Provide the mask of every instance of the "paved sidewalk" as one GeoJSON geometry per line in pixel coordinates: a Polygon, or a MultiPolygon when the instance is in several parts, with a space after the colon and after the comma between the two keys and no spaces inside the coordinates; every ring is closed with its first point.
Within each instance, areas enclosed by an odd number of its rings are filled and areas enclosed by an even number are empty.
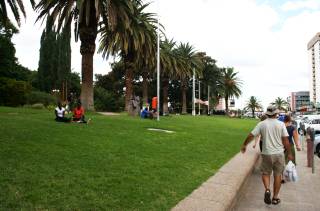
{"type": "Polygon", "coordinates": [[[250,177],[247,184],[243,189],[243,191],[239,201],[233,210],[240,211],[275,210],[288,211],[320,211],[320,159],[315,155],[315,172],[316,173],[312,174],[312,169],[307,167],[307,162],[306,149],[300,152],[296,152],[297,160],[297,170],[299,178],[299,181],[295,183],[292,182],[283,184],[280,191],[281,204],[277,205],[266,205],[263,200],[264,192],[264,188],[261,180],[261,176],[259,171],[257,168],[257,164],[253,173],[250,177]]]}

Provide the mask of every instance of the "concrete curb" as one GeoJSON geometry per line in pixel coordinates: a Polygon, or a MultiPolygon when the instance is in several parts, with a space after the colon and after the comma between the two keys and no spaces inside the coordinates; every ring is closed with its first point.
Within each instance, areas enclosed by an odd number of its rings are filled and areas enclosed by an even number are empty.
{"type": "Polygon", "coordinates": [[[213,211],[232,210],[241,195],[241,191],[240,191],[247,181],[248,177],[250,176],[259,156],[257,149],[253,149],[251,144],[247,146],[247,151],[245,154],[239,153],[233,157],[230,161],[220,168],[216,174],[210,178],[188,196],[177,204],[171,211],[213,211]]]}

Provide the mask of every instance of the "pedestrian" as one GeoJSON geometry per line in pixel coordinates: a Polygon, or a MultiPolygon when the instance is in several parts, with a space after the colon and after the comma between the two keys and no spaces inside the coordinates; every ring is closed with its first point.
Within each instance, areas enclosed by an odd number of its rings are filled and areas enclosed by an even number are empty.
{"type": "Polygon", "coordinates": [[[290,148],[288,137],[289,136],[284,123],[277,120],[277,115],[280,111],[274,106],[268,106],[266,111],[267,119],[258,123],[254,130],[249,134],[241,147],[241,152],[245,154],[246,147],[256,136],[260,135],[263,137],[261,157],[261,164],[260,168],[262,175],[262,180],[265,188],[264,199],[265,204],[279,204],[281,201],[278,195],[280,190],[282,174],[284,170],[285,159],[284,156],[284,147],[288,152],[288,159],[293,160],[290,148]],[[273,192],[273,196],[271,200],[270,182],[270,178],[273,171],[274,179],[273,192]]]}
{"type": "MultiPolygon", "coordinates": [[[[297,150],[297,151],[301,151],[301,149],[299,141],[299,136],[296,127],[292,124],[292,120],[290,116],[289,115],[285,115],[284,117],[284,121],[287,131],[289,135],[288,139],[289,139],[290,146],[290,150],[293,157],[292,163],[293,162],[296,166],[295,151],[295,146],[297,150]]],[[[285,157],[286,165],[288,162],[288,153],[285,149],[285,157]]]]}

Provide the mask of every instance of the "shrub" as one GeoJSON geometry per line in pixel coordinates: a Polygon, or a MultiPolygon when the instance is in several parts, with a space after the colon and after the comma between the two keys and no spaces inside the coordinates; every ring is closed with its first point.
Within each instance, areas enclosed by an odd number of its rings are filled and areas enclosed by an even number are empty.
{"type": "Polygon", "coordinates": [[[24,81],[18,81],[14,79],[4,78],[6,77],[0,77],[0,105],[11,106],[20,106],[25,104],[26,102],[26,96],[31,90],[31,85],[28,83],[24,81]]]}
{"type": "Polygon", "coordinates": [[[47,106],[47,109],[51,111],[54,111],[57,106],[52,104],[51,104],[47,106]]]}
{"type": "Polygon", "coordinates": [[[56,97],[44,92],[37,91],[33,91],[27,95],[27,103],[32,105],[35,104],[41,103],[42,104],[45,106],[47,106],[51,104],[56,104],[57,100],[56,97]]]}
{"type": "Polygon", "coordinates": [[[124,102],[123,98],[117,98],[114,94],[109,92],[105,89],[101,87],[95,87],[94,99],[95,109],[99,111],[121,111],[123,108],[124,102]]]}

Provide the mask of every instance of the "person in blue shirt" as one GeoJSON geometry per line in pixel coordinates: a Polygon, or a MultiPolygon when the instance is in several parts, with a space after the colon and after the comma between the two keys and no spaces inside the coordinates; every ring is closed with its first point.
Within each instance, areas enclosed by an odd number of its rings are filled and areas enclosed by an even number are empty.
{"type": "Polygon", "coordinates": [[[149,112],[146,106],[141,112],[140,117],[143,118],[148,118],[149,116],[149,112]]]}

